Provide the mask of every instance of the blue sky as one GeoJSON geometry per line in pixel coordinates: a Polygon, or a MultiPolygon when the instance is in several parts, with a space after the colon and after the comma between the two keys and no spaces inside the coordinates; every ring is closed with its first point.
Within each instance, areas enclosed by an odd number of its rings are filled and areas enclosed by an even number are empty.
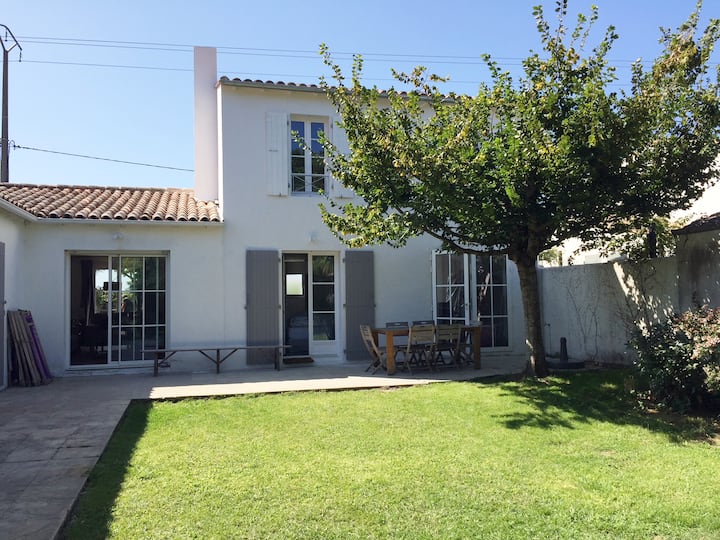
{"type": "MultiPolygon", "coordinates": [[[[22,63],[14,50],[10,55],[10,139],[19,147],[10,153],[10,181],[20,183],[119,186],[193,187],[193,172],[148,167],[55,154],[31,148],[188,169],[193,169],[192,45],[218,46],[219,76],[315,83],[325,69],[317,52],[319,43],[326,42],[345,66],[350,53],[364,53],[366,82],[385,88],[391,84],[390,68],[408,69],[419,63],[434,72],[451,77],[453,90],[472,94],[486,75],[478,56],[487,52],[509,69],[516,69],[521,59],[540,47],[531,7],[542,2],[548,19],[555,21],[554,2],[545,0],[458,0],[448,3],[418,1],[307,2],[272,0],[261,2],[206,0],[202,2],[117,0],[88,1],[26,0],[4,3],[0,23],[9,27],[22,45],[22,63]]],[[[640,58],[649,61],[659,53],[659,27],[677,27],[695,7],[695,0],[595,0],[601,14],[591,46],[598,42],[607,26],[613,24],[620,36],[609,56],[619,75],[618,89],[625,87],[630,61],[640,58]]],[[[704,0],[703,19],[720,16],[720,0],[704,0]]],[[[570,0],[571,13],[588,12],[591,0],[570,0]]]]}

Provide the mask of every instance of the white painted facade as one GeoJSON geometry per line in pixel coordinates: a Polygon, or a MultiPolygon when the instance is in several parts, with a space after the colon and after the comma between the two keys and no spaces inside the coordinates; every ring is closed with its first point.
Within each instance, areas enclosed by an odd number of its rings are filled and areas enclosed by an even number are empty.
{"type": "MultiPolygon", "coordinates": [[[[215,65],[214,49],[203,49],[196,53],[196,197],[219,200],[223,223],[195,223],[99,220],[39,219],[4,205],[0,207],[0,240],[6,244],[6,309],[31,309],[52,371],[55,376],[92,370],[121,368],[150,370],[151,360],[88,366],[71,365],[71,322],[78,317],[70,297],[72,258],[81,255],[166,256],[167,275],[165,347],[177,347],[249,343],[248,297],[247,283],[248,253],[258,250],[277,252],[278,278],[273,286],[277,288],[277,334],[283,339],[289,331],[284,313],[282,260],[284,255],[333,256],[334,272],[331,316],[334,320],[335,339],[310,340],[308,353],[319,363],[346,363],[346,347],[354,329],[346,326],[346,290],[354,285],[346,282],[346,249],[322,223],[318,205],[326,199],[317,194],[292,194],[289,186],[291,133],[288,121],[294,118],[308,118],[324,122],[337,144],[343,147],[331,104],[319,89],[278,84],[253,84],[209,77],[215,65]]],[[[362,251],[373,253],[374,283],[374,322],[380,326],[387,321],[433,319],[433,253],[440,244],[429,236],[412,239],[406,247],[371,246],[362,251]]],[[[526,355],[522,308],[517,275],[513,265],[507,265],[508,346],[485,349],[483,354],[519,356],[526,355]]],[[[353,195],[329,180],[329,196],[347,200],[353,195]]],[[[207,371],[213,367],[207,360],[186,357],[187,366],[207,371]]],[[[246,366],[246,359],[241,354],[223,366],[223,370],[246,366]]]]}

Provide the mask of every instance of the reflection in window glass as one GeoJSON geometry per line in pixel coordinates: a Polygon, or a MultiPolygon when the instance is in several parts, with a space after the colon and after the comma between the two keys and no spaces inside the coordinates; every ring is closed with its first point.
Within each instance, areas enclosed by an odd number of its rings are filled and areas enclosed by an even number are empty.
{"type": "Polygon", "coordinates": [[[286,274],[286,295],[291,296],[301,296],[304,294],[303,289],[303,274],[286,274]]]}

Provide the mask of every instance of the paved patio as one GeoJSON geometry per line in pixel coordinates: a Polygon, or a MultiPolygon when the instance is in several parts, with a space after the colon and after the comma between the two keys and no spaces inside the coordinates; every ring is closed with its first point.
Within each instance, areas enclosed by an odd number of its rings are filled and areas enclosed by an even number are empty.
{"type": "Polygon", "coordinates": [[[367,363],[336,366],[315,365],[287,367],[277,372],[271,368],[248,368],[216,374],[183,372],[174,366],[156,378],[149,373],[59,377],[46,386],[0,390],[0,538],[49,540],[56,537],[93,467],[106,446],[118,422],[132,399],[159,399],[300,391],[354,389],[425,384],[436,382],[508,375],[522,372],[523,365],[504,358],[483,358],[483,369],[446,369],[436,373],[400,374],[389,377],[381,373],[370,375],[363,371],[367,363]]]}

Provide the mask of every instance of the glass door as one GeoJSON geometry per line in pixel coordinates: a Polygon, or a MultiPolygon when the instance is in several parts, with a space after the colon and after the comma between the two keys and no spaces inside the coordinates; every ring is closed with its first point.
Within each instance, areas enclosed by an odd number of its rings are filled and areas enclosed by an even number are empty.
{"type": "Polygon", "coordinates": [[[332,254],[284,253],[283,258],[283,298],[284,343],[290,347],[285,356],[296,357],[312,355],[328,355],[337,353],[336,330],[337,326],[336,285],[336,257],[332,254]]]}
{"type": "Polygon", "coordinates": [[[482,323],[482,347],[507,347],[509,343],[509,322],[507,268],[507,258],[503,255],[481,255],[475,256],[446,252],[434,252],[433,257],[433,292],[434,316],[437,324],[467,324],[478,321],[482,323]]]}
{"type": "Polygon", "coordinates": [[[290,347],[286,352],[284,356],[293,357],[309,356],[308,278],[308,258],[306,254],[283,254],[283,260],[284,308],[283,312],[284,328],[284,344],[290,347]]]}
{"type": "Polygon", "coordinates": [[[71,340],[70,366],[116,365],[144,360],[143,349],[164,348],[166,329],[166,258],[161,256],[83,255],[71,257],[71,340]]]}
{"type": "Polygon", "coordinates": [[[466,264],[466,257],[462,254],[442,252],[436,252],[433,258],[434,289],[433,293],[435,310],[435,319],[438,324],[466,324],[469,318],[469,304],[467,280],[465,268],[466,264]]]}

